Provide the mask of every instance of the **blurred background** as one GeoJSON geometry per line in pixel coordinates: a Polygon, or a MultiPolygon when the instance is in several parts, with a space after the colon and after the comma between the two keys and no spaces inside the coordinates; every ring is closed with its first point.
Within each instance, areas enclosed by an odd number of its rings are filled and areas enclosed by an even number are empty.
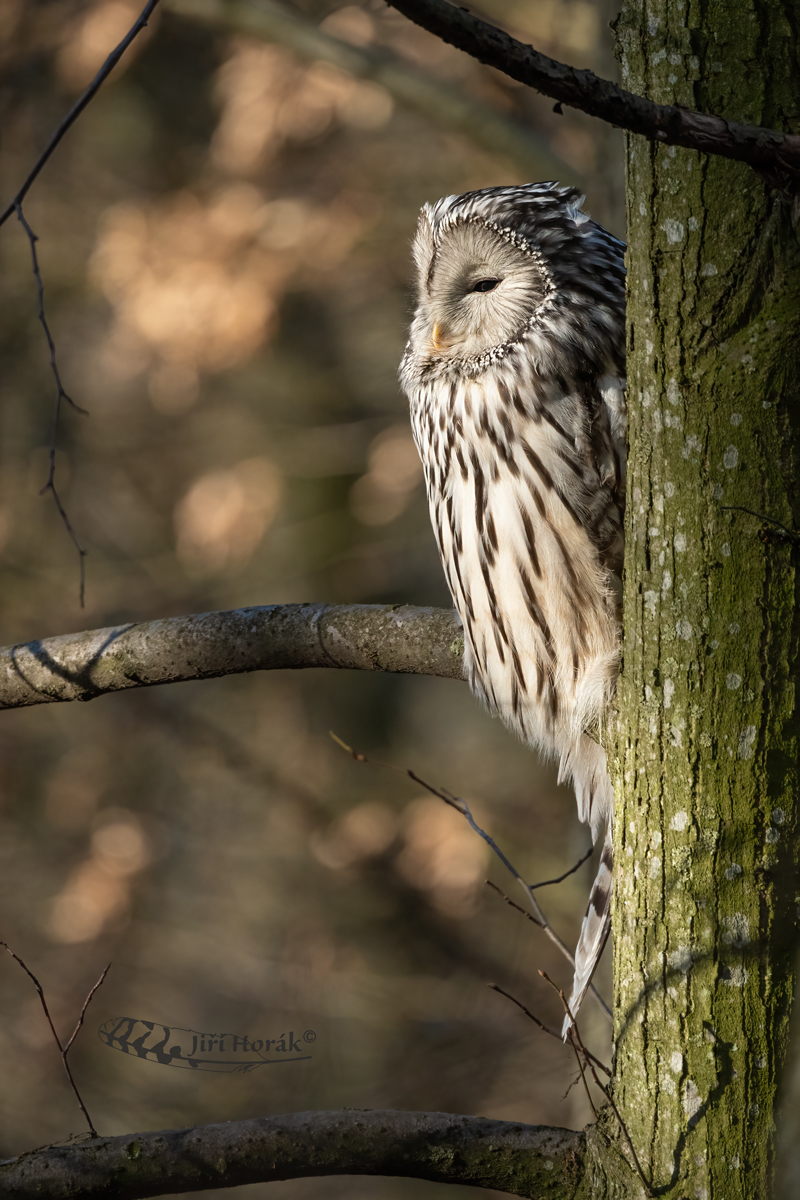
{"type": "MultiPolygon", "coordinates": [[[[90,415],[62,414],[56,480],[87,557],[86,608],[79,608],[77,556],[44,485],[55,395],[25,234],[15,219],[0,229],[0,554],[3,644],[122,622],[263,603],[313,601],[448,605],[396,372],[409,316],[409,244],[422,202],[481,186],[557,177],[585,188],[588,211],[624,238],[621,135],[536,95],[428,35],[376,0],[343,7],[321,0],[261,9],[259,30],[246,33],[206,0],[167,0],[57,151],[24,204],[37,237],[47,310],[66,390],[90,415]]],[[[487,876],[517,899],[513,883],[460,816],[401,775],[350,760],[328,737],[329,728],[373,758],[410,768],[460,794],[529,880],[547,879],[568,869],[590,844],[570,793],[454,681],[320,671],[243,676],[5,713],[0,721],[1,935],[41,979],[59,1031],[70,1033],[88,988],[112,960],[70,1060],[97,1129],[107,1135],[294,1111],[350,1106],[442,1110],[578,1128],[592,1116],[569,1054],[485,984],[497,981],[552,1024],[560,1024],[559,1003],[536,973],[543,967],[566,988],[571,972],[541,934],[486,887],[487,876]],[[97,1026],[118,1015],[210,1032],[316,1031],[313,1060],[239,1075],[183,1072],[116,1053],[99,1042],[97,1026]]],[[[5,0],[0,7],[0,199],[7,204],[63,115],[138,14],[143,0],[5,0]]],[[[7,958],[0,960],[2,1157],[84,1129],[30,980],[7,958]]],[[[613,77],[612,0],[482,0],[481,13],[550,55],[613,77]]],[[[241,1189],[253,1196],[433,1197],[441,1188],[408,1180],[307,1180],[241,1189]]],[[[595,863],[539,896],[557,930],[574,945],[595,863]]],[[[581,1020],[586,1042],[607,1058],[611,1027],[590,999],[581,1020]]],[[[598,981],[608,995],[608,961],[598,981]]]]}

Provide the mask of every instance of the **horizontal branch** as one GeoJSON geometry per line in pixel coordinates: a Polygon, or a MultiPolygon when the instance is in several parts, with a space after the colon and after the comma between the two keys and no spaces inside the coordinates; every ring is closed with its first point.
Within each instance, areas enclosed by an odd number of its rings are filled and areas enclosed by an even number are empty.
{"type": "Polygon", "coordinates": [[[294,604],[256,607],[162,619],[60,636],[0,649],[0,709],[71,700],[90,700],[108,692],[268,669],[326,667],[420,674],[463,679],[463,633],[454,611],[410,606],[294,604]]]}
{"type": "Polygon", "coordinates": [[[696,112],[679,106],[660,105],[627,91],[611,81],[554,60],[468,12],[443,0],[387,0],[388,4],[437,37],[549,97],[626,130],[661,143],[683,147],[747,163],[774,184],[800,173],[800,137],[765,128],[734,123],[718,116],[696,112]]]}
{"type": "Polygon", "coordinates": [[[504,155],[539,177],[556,177],[579,184],[581,175],[550,148],[547,142],[522,122],[506,116],[452,84],[415,70],[385,48],[356,46],[328,34],[297,10],[271,0],[165,0],[165,7],[177,15],[237,34],[286,45],[304,59],[328,62],[356,77],[380,84],[403,106],[419,111],[441,124],[457,130],[495,154],[504,155]]]}
{"type": "Polygon", "coordinates": [[[47,1147],[0,1164],[0,1197],[16,1200],[60,1200],[79,1195],[86,1200],[125,1200],[296,1178],[336,1175],[389,1175],[489,1188],[516,1195],[571,1200],[581,1179],[585,1136],[582,1132],[451,1114],[350,1109],[337,1112],[308,1112],[199,1127],[97,1139],[77,1144],[47,1147]]]}

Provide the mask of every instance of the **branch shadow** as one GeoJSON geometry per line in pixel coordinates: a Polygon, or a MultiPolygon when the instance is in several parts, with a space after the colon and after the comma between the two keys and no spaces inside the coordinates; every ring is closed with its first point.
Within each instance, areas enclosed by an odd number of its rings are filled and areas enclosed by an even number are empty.
{"type": "MultiPolygon", "coordinates": [[[[736,1077],[731,1050],[733,1045],[722,1041],[710,1023],[704,1020],[703,1031],[714,1051],[716,1076],[716,1082],[695,1110],[687,1114],[686,1128],[681,1131],[675,1144],[672,1175],[668,1183],[661,1186],[651,1185],[654,1197],[668,1196],[680,1178],[682,1156],[687,1148],[687,1142],[690,1134],[710,1110],[720,1102],[726,1090],[736,1077]]],[[[713,952],[699,952],[692,955],[692,963],[686,971],[679,967],[672,967],[663,972],[662,977],[643,987],[627,1012],[616,1039],[619,1045],[636,1019],[637,1015],[650,997],[665,990],[670,980],[683,979],[700,964],[716,960],[713,952]]],[[[757,943],[740,952],[742,960],[758,960],[760,956],[757,943]]],[[[731,968],[718,962],[719,972],[723,982],[731,977],[731,968]]]]}
{"type": "Polygon", "coordinates": [[[76,698],[83,700],[89,700],[103,694],[104,689],[95,684],[92,673],[103,655],[114,642],[135,627],[139,623],[133,622],[127,625],[110,630],[108,635],[88,660],[79,669],[72,669],[60,663],[49,653],[44,642],[39,640],[12,646],[9,655],[11,666],[18,678],[29,688],[38,695],[46,697],[50,694],[45,686],[36,683],[29,677],[19,659],[21,652],[27,652],[45,670],[52,676],[79,687],[83,694],[76,698]]]}

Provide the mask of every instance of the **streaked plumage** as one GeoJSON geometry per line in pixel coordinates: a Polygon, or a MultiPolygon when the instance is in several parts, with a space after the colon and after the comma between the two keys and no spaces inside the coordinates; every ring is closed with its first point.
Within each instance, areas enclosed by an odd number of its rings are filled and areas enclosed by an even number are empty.
{"type": "Polygon", "coordinates": [[[612,792],[604,752],[595,737],[615,685],[619,654],[619,602],[623,547],[625,436],[624,367],[624,246],[582,212],[579,192],[544,183],[491,189],[445,198],[422,209],[414,247],[417,276],[417,306],[399,376],[410,402],[413,433],[424,467],[431,517],[449,587],[465,630],[465,661],[472,688],[520,737],[560,762],[560,778],[574,782],[580,819],[590,824],[594,841],[606,826],[602,857],[577,949],[571,1008],[576,1014],[608,935],[610,921],[612,792]]]}

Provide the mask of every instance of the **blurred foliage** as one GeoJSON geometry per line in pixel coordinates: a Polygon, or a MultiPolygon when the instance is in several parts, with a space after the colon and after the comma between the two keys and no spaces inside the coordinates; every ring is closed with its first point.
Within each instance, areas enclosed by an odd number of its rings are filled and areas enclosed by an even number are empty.
{"type": "MultiPolygon", "coordinates": [[[[78,609],[76,556],[50,499],[42,496],[54,395],[25,236],[15,220],[0,230],[2,475],[0,482],[4,643],[188,611],[305,600],[448,604],[396,375],[409,311],[408,250],[420,203],[444,194],[526,178],[521,167],[477,150],[468,138],[399,108],[385,90],[288,51],[220,33],[161,13],[59,148],[24,205],[39,242],[48,313],[67,390],[91,415],[63,415],[56,478],[88,557],[87,609],[78,609]]],[[[59,1029],[71,1029],[85,993],[109,958],[114,964],[73,1053],[73,1067],[98,1130],[111,1134],[297,1110],[348,1106],[437,1109],[560,1125],[582,1124],[590,1115],[580,1087],[562,1098],[574,1073],[571,1057],[484,985],[494,979],[558,1024],[557,1003],[535,973],[540,966],[566,984],[570,970],[538,932],[485,888],[488,873],[507,891],[511,885],[460,817],[399,775],[354,763],[326,737],[329,727],[371,755],[414,769],[462,794],[531,880],[563,871],[589,844],[570,794],[455,682],[324,672],[240,677],[2,715],[2,935],[42,979],[59,1029]],[[316,1030],[314,1060],[246,1075],[191,1074],[112,1053],[94,1036],[100,1022],[122,1014],[204,1031],[316,1030]]],[[[139,0],[6,0],[0,9],[3,196],[21,181],[58,120],[136,15],[139,0]]],[[[586,208],[620,234],[621,144],[615,132],[568,113],[443,45],[376,1],[357,9],[306,0],[301,9],[338,38],[391,47],[400,57],[527,121],[593,183],[586,208]]],[[[3,1156],[83,1128],[30,982],[10,959],[0,965],[3,1156]]],[[[484,0],[485,13],[550,54],[610,74],[610,9],[581,0],[543,0],[535,5],[484,0]]],[[[434,1185],[378,1179],[270,1184],[269,1195],[433,1196],[434,1185]]],[[[542,900],[567,942],[575,942],[592,875],[589,865],[542,900]]],[[[587,1001],[583,1036],[607,1054],[608,1025],[587,1001]]]]}

